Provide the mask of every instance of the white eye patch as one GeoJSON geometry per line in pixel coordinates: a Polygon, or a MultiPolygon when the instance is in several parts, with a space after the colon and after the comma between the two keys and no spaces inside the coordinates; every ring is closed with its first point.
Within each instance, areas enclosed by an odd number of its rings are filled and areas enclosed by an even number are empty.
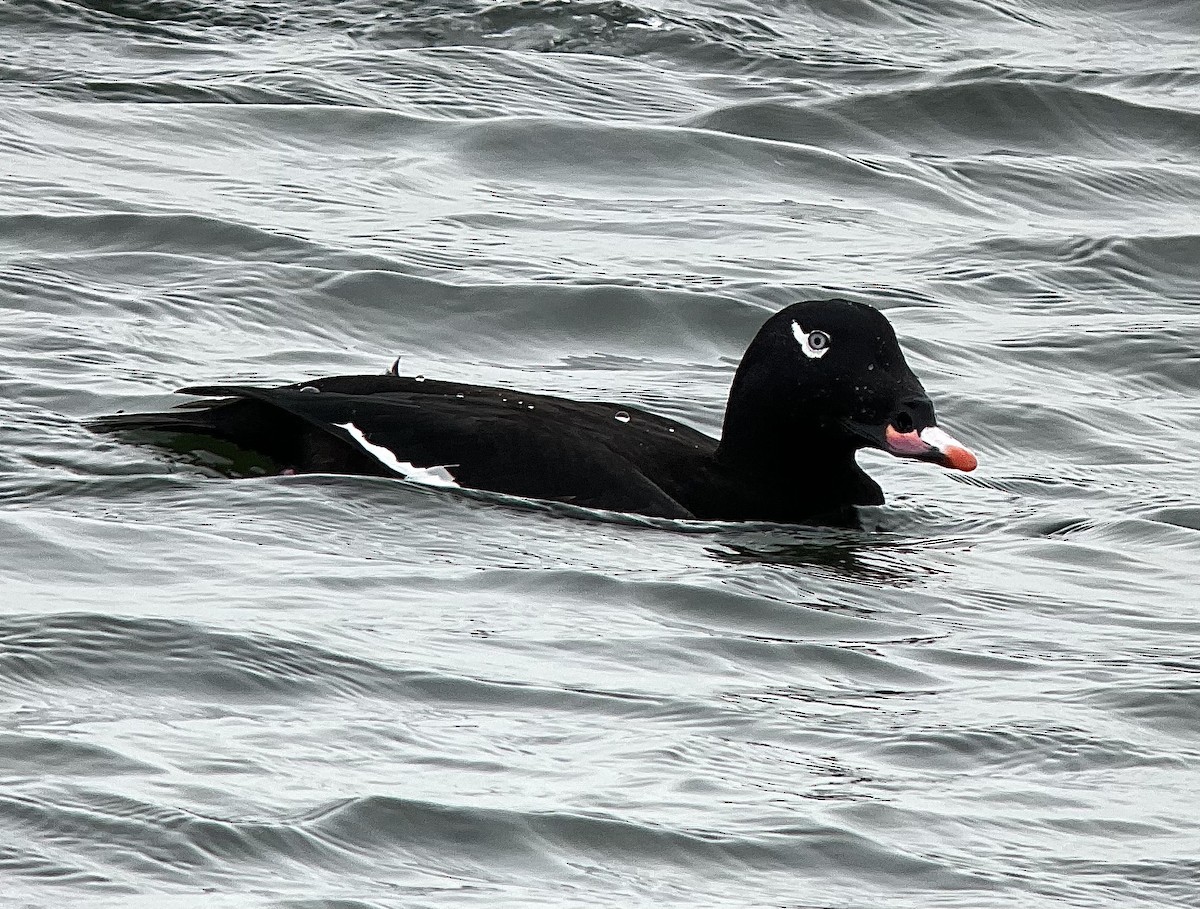
{"type": "Polygon", "coordinates": [[[830,336],[823,331],[815,329],[809,332],[805,332],[796,321],[792,321],[792,333],[804,354],[811,359],[820,359],[828,352],[831,342],[830,336]]]}

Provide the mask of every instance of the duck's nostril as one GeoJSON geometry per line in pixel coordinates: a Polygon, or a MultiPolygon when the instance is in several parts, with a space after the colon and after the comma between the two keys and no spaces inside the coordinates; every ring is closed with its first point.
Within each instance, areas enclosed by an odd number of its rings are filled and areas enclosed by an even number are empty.
{"type": "Polygon", "coordinates": [[[913,420],[909,413],[901,411],[894,419],[894,425],[896,430],[903,434],[911,433],[915,427],[913,420]]]}

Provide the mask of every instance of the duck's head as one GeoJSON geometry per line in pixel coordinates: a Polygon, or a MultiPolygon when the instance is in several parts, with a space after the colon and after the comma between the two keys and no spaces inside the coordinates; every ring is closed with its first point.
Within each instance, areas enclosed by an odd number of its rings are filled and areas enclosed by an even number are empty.
{"type": "Polygon", "coordinates": [[[737,371],[730,394],[720,452],[722,458],[775,470],[800,463],[818,464],[849,459],[855,450],[869,446],[897,456],[922,460],[965,471],[973,470],[978,462],[970,450],[937,426],[933,404],[906,362],[891,325],[883,314],[868,305],[843,299],[804,301],[785,308],[766,322],[748,348],[737,371]]]}

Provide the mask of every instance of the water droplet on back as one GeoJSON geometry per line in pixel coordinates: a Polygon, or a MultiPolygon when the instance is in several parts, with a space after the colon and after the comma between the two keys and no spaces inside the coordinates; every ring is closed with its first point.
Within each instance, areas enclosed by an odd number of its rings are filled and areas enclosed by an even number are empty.
{"type": "Polygon", "coordinates": [[[625,411],[619,411],[615,413],[614,417],[618,422],[625,423],[629,423],[631,418],[629,413],[625,411]]]}
{"type": "Polygon", "coordinates": [[[319,393],[320,389],[314,386],[304,386],[300,388],[300,392],[313,393],[319,393]]]}
{"type": "Polygon", "coordinates": [[[423,375],[418,375],[414,378],[416,382],[422,382],[426,381],[426,377],[423,375]]]}

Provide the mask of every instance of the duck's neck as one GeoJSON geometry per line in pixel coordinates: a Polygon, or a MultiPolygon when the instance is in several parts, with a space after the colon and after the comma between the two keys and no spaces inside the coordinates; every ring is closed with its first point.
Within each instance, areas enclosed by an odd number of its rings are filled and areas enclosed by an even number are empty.
{"type": "Polygon", "coordinates": [[[724,422],[722,437],[715,454],[716,461],[722,469],[736,473],[753,486],[770,489],[783,500],[807,501],[816,510],[852,505],[881,504],[881,489],[855,462],[856,444],[835,426],[825,425],[802,412],[762,396],[745,396],[737,398],[732,394],[724,422]]]}

